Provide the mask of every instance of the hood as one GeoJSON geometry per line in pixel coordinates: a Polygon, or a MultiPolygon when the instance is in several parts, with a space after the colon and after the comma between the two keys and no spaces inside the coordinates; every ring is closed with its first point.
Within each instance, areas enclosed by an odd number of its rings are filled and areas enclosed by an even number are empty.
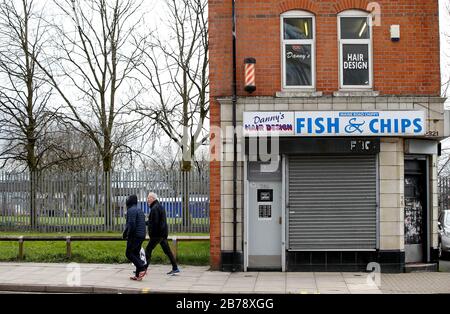
{"type": "Polygon", "coordinates": [[[126,201],[126,207],[129,208],[138,204],[138,199],[136,195],[132,195],[128,197],[126,201]]]}

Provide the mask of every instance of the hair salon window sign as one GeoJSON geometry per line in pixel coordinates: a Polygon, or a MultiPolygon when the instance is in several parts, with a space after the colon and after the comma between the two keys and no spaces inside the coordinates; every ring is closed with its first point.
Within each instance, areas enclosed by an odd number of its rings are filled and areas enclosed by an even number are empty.
{"type": "Polygon", "coordinates": [[[342,88],[371,88],[373,72],[371,50],[372,52],[371,19],[367,13],[357,13],[349,11],[341,13],[339,19],[339,30],[340,36],[339,40],[340,48],[340,63],[341,67],[340,72],[340,84],[342,88]]]}
{"type": "Polygon", "coordinates": [[[367,86],[370,82],[370,78],[369,49],[368,45],[343,45],[343,85],[362,86],[367,86]]]}

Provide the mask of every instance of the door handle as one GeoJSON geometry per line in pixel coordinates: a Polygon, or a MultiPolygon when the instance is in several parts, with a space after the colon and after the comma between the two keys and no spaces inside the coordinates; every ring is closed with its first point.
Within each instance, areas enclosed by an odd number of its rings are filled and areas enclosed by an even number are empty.
{"type": "Polygon", "coordinates": [[[279,217],[279,223],[281,226],[282,222],[282,217],[279,217]]]}

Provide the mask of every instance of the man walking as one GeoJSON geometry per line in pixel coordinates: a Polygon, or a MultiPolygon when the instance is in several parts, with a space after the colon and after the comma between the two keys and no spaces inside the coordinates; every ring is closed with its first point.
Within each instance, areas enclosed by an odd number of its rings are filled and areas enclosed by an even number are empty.
{"type": "Polygon", "coordinates": [[[127,210],[126,221],[126,227],[122,238],[127,239],[126,256],[136,267],[135,276],[129,278],[132,280],[141,281],[146,274],[146,268],[144,263],[140,257],[140,251],[146,235],[145,220],[145,216],[141,208],[137,208],[138,200],[136,195],[130,195],[126,201],[127,210]]]}
{"type": "Polygon", "coordinates": [[[167,240],[168,236],[168,228],[166,218],[166,214],[165,210],[157,199],[157,195],[151,191],[148,195],[147,201],[151,209],[150,212],[149,219],[147,223],[150,240],[146,248],[146,256],[147,262],[146,269],[150,263],[152,251],[159,244],[160,244],[164,253],[168,256],[172,265],[172,271],[169,272],[168,275],[173,275],[180,272],[174,257],[171,251],[167,240]]]}

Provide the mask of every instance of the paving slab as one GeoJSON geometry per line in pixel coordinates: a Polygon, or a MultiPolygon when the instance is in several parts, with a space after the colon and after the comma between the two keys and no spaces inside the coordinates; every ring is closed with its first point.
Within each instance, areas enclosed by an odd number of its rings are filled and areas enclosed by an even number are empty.
{"type": "Polygon", "coordinates": [[[348,289],[344,288],[319,288],[318,291],[319,294],[350,294],[350,292],[348,289]]]}
{"type": "Polygon", "coordinates": [[[286,293],[289,294],[318,294],[318,289],[314,288],[300,288],[296,289],[290,288],[286,288],[286,293]]]}

